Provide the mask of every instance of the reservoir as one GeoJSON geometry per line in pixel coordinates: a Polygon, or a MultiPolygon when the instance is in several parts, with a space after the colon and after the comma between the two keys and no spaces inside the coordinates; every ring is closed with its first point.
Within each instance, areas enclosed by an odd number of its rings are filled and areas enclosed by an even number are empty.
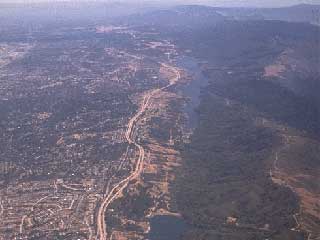
{"type": "Polygon", "coordinates": [[[184,108],[184,112],[188,117],[187,127],[191,129],[195,128],[197,124],[197,115],[195,110],[198,106],[200,102],[201,90],[202,88],[206,87],[208,83],[208,79],[204,76],[197,60],[197,59],[187,56],[183,56],[177,59],[177,66],[187,72],[192,78],[192,79],[189,83],[181,85],[179,89],[182,93],[188,100],[184,108]]]}
{"type": "MultiPolygon", "coordinates": [[[[176,63],[178,67],[184,70],[191,78],[190,82],[181,84],[177,87],[180,94],[184,96],[188,100],[183,108],[183,112],[187,115],[188,120],[186,123],[186,127],[192,130],[196,127],[198,122],[196,110],[200,103],[201,98],[201,89],[207,86],[208,80],[204,75],[200,67],[197,59],[187,56],[183,56],[178,58],[176,63]]],[[[150,231],[147,235],[147,240],[178,240],[182,239],[183,234],[188,230],[188,224],[180,217],[169,215],[160,215],[150,218],[150,231]]]]}
{"type": "Polygon", "coordinates": [[[151,228],[149,233],[147,237],[147,239],[152,240],[177,240],[181,239],[182,234],[187,230],[187,225],[183,219],[179,217],[175,216],[167,215],[157,215],[159,216],[155,216],[150,219],[150,226],[151,228]]]}

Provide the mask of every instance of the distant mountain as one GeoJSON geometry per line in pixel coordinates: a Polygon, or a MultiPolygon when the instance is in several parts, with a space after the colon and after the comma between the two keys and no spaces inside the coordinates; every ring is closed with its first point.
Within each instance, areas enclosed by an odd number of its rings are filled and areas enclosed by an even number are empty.
{"type": "Polygon", "coordinates": [[[256,19],[275,20],[279,20],[293,22],[306,22],[319,25],[320,23],[320,5],[299,4],[301,5],[295,5],[295,6],[279,8],[216,8],[216,11],[226,16],[235,18],[236,19],[256,19]]]}
{"type": "Polygon", "coordinates": [[[170,8],[166,8],[161,10],[151,11],[146,13],[131,15],[126,21],[133,23],[141,24],[146,23],[156,25],[174,26],[183,25],[183,26],[206,25],[211,24],[215,22],[220,21],[226,18],[219,13],[218,13],[215,8],[211,7],[194,5],[183,5],[174,7],[170,8]]]}

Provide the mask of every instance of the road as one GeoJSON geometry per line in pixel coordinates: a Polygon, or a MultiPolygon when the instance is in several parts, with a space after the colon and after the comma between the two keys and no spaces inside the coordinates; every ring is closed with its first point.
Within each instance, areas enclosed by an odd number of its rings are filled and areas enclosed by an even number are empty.
{"type": "Polygon", "coordinates": [[[151,98],[156,94],[168,88],[176,83],[180,78],[180,71],[176,68],[172,66],[162,63],[161,66],[168,68],[175,73],[175,78],[171,79],[169,84],[164,87],[154,90],[146,94],[143,99],[141,106],[139,110],[129,121],[125,135],[127,141],[130,145],[134,145],[138,150],[139,154],[134,171],[126,178],[121,181],[112,188],[103,200],[100,206],[98,211],[96,225],[97,223],[97,240],[107,240],[107,228],[105,220],[105,214],[107,209],[110,205],[123,191],[128,185],[130,181],[139,177],[143,169],[144,162],[145,158],[145,151],[143,147],[138,143],[135,140],[132,136],[134,129],[136,123],[139,119],[145,112],[149,105],[151,98]]]}
{"type": "Polygon", "coordinates": [[[1,218],[4,212],[4,208],[1,197],[0,200],[0,216],[1,218]]]}
{"type": "Polygon", "coordinates": [[[22,217],[21,223],[19,229],[19,233],[22,234],[23,232],[23,227],[25,219],[29,216],[25,215],[22,217]]]}

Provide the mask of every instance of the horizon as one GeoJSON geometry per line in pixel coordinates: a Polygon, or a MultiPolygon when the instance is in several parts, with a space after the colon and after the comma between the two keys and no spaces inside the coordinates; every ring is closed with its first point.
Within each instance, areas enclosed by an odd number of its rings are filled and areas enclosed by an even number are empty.
{"type": "Polygon", "coordinates": [[[239,1],[231,0],[220,0],[216,1],[206,0],[184,0],[186,1],[180,0],[170,1],[164,0],[166,1],[160,0],[136,0],[132,1],[126,0],[9,0],[0,0],[0,4],[22,4],[26,5],[31,4],[39,4],[46,3],[44,4],[57,3],[67,3],[69,2],[78,4],[87,3],[113,3],[136,4],[147,4],[170,5],[187,5],[191,4],[200,5],[205,5],[219,7],[256,7],[260,8],[285,7],[303,4],[320,5],[320,0],[281,0],[283,1],[270,0],[267,2],[263,2],[256,0],[248,0],[244,1],[244,0],[239,1]]]}

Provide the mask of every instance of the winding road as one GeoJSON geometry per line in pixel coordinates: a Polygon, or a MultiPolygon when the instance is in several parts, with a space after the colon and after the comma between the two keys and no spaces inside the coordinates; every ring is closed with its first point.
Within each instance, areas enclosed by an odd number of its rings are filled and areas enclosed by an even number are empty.
{"type": "Polygon", "coordinates": [[[154,90],[146,94],[143,99],[141,106],[139,110],[129,121],[125,135],[127,141],[130,145],[134,145],[138,150],[139,154],[134,171],[126,178],[121,181],[114,186],[106,195],[101,204],[98,210],[97,218],[96,222],[97,226],[97,233],[96,240],[107,240],[107,228],[105,220],[105,215],[106,211],[110,205],[123,191],[128,185],[130,181],[139,177],[143,169],[144,162],[145,158],[145,151],[143,147],[138,143],[136,141],[132,136],[134,129],[136,123],[139,119],[145,112],[149,105],[151,98],[156,94],[168,88],[176,83],[180,78],[180,74],[179,70],[175,67],[168,65],[164,63],[160,63],[162,67],[168,68],[175,73],[175,77],[171,80],[169,84],[164,87],[154,90]]]}

